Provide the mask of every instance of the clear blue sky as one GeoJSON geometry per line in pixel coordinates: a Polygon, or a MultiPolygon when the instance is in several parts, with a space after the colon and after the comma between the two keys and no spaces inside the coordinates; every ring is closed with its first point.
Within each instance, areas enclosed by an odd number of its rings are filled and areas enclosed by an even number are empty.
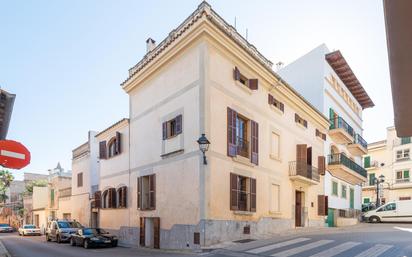
{"type": "MultiPolygon", "coordinates": [[[[17,95],[8,138],[20,141],[30,149],[32,154],[32,164],[23,170],[15,172],[18,178],[22,172],[45,172],[59,161],[65,169],[71,169],[71,150],[87,140],[87,130],[100,130],[128,115],[128,98],[119,85],[127,76],[127,70],[141,59],[145,52],[145,41],[149,36],[160,42],[171,30],[179,25],[198,5],[201,1],[101,1],[82,1],[78,0],[62,1],[33,1],[0,1],[0,87],[17,95]]],[[[275,63],[281,61],[287,64],[322,43],[326,43],[331,50],[340,50],[377,106],[364,112],[364,136],[370,142],[385,138],[386,127],[393,125],[393,119],[382,1],[370,0],[340,1],[336,0],[310,1],[288,0],[267,1],[209,0],[210,5],[225,19],[233,24],[236,15],[238,29],[243,35],[248,28],[248,39],[267,57],[275,63]]]]}

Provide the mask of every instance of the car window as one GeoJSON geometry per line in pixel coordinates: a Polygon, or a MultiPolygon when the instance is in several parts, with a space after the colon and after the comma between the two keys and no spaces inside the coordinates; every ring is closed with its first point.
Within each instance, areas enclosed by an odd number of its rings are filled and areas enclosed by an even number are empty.
{"type": "Polygon", "coordinates": [[[392,211],[396,210],[396,205],[395,203],[392,203],[388,204],[379,208],[376,210],[377,212],[388,211],[392,211]]]}
{"type": "Polygon", "coordinates": [[[33,225],[26,225],[22,228],[27,229],[34,229],[37,228],[33,225]]]}
{"type": "Polygon", "coordinates": [[[71,228],[82,228],[82,225],[78,222],[69,222],[71,228]]]}
{"type": "Polygon", "coordinates": [[[70,226],[69,222],[58,222],[58,227],[61,228],[71,228],[71,224],[70,226]]]}

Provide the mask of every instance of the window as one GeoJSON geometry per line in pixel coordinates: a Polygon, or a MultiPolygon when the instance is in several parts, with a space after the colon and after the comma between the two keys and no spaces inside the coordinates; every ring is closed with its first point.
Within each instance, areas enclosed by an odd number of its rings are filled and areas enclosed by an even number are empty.
{"type": "Polygon", "coordinates": [[[257,90],[258,88],[258,79],[248,79],[245,75],[241,74],[239,69],[236,66],[233,71],[233,76],[235,81],[239,81],[238,82],[252,90],[257,90]]]}
{"type": "Polygon", "coordinates": [[[396,174],[396,183],[402,183],[409,182],[410,180],[409,170],[400,170],[402,171],[397,171],[396,174]]]}
{"type": "Polygon", "coordinates": [[[169,139],[174,137],[182,133],[182,115],[179,115],[174,118],[170,120],[163,123],[163,140],[169,139]]]}
{"type": "Polygon", "coordinates": [[[366,204],[370,203],[370,198],[364,198],[363,201],[364,204],[366,204]]]}
{"type": "Polygon", "coordinates": [[[341,197],[346,199],[347,197],[347,186],[345,185],[341,185],[341,197]]]}
{"type": "Polygon", "coordinates": [[[54,189],[51,189],[50,192],[50,205],[53,206],[54,206],[54,200],[55,198],[54,189]]]}
{"type": "Polygon", "coordinates": [[[338,196],[338,183],[336,181],[332,181],[332,195],[337,196],[338,196]]]}
{"type": "Polygon", "coordinates": [[[268,103],[272,106],[273,106],[278,109],[282,112],[284,112],[284,104],[276,99],[270,94],[268,94],[268,103]]]}
{"type": "Polygon", "coordinates": [[[236,127],[237,149],[238,154],[244,157],[249,158],[249,153],[248,134],[248,119],[239,115],[237,117],[236,124],[237,122],[236,127]]]}
{"type": "Polygon", "coordinates": [[[396,154],[396,159],[398,160],[402,160],[409,159],[410,157],[410,149],[404,149],[402,150],[398,150],[396,154]]]}
{"type": "Polygon", "coordinates": [[[364,168],[367,168],[371,167],[370,162],[370,156],[366,156],[365,158],[364,156],[364,168]]]}
{"type": "Polygon", "coordinates": [[[401,143],[402,145],[411,143],[411,137],[402,137],[401,139],[401,143]]]}
{"type": "Polygon", "coordinates": [[[325,141],[326,139],[326,134],[321,132],[317,129],[316,130],[316,136],[320,138],[325,141]]]}
{"type": "Polygon", "coordinates": [[[369,179],[369,186],[371,186],[375,185],[375,177],[376,179],[375,173],[370,173],[369,175],[368,173],[369,179]]]}
{"type": "Polygon", "coordinates": [[[392,211],[396,210],[396,205],[395,203],[391,203],[389,204],[388,204],[378,209],[377,212],[386,211],[392,211]]]}
{"type": "Polygon", "coordinates": [[[105,159],[113,157],[120,154],[121,152],[121,134],[120,132],[116,132],[116,136],[112,137],[106,145],[106,141],[101,141],[99,144],[99,155],[100,159],[105,159]]]}
{"type": "Polygon", "coordinates": [[[295,114],[295,122],[305,127],[306,128],[308,127],[307,122],[306,120],[301,117],[296,113],[295,114]]]}
{"type": "Polygon", "coordinates": [[[139,177],[137,182],[138,184],[138,194],[137,198],[138,202],[138,209],[143,210],[155,210],[156,206],[156,177],[154,173],[153,175],[151,175],[139,177]]]}
{"type": "Polygon", "coordinates": [[[118,189],[117,190],[117,207],[120,208],[127,208],[127,187],[125,186],[123,186],[118,189]]]}
{"type": "Polygon", "coordinates": [[[280,212],[280,186],[276,184],[270,184],[270,198],[269,196],[270,202],[270,211],[273,212],[280,212]]]}
{"type": "Polygon", "coordinates": [[[102,208],[116,208],[117,205],[116,192],[115,188],[108,188],[103,192],[102,197],[103,204],[102,208]]]}
{"type": "Polygon", "coordinates": [[[271,157],[273,158],[280,159],[280,136],[274,132],[272,132],[271,135],[271,157]]]}
{"type": "Polygon", "coordinates": [[[405,200],[411,200],[411,197],[409,196],[405,196],[403,197],[399,197],[399,199],[400,201],[405,200]]]}
{"type": "Polygon", "coordinates": [[[230,176],[230,204],[231,210],[247,211],[252,212],[256,212],[256,180],[252,178],[246,177],[231,173],[230,176]]]}
{"type": "Polygon", "coordinates": [[[77,187],[82,187],[83,185],[83,173],[81,172],[82,173],[78,173],[77,176],[77,187]]]}

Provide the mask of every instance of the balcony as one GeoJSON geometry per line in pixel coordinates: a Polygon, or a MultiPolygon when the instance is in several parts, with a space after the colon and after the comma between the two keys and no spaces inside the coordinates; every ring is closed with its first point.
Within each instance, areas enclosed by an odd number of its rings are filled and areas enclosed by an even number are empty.
{"type": "Polygon", "coordinates": [[[367,173],[365,169],[350,159],[345,155],[341,153],[337,154],[333,154],[328,156],[328,171],[334,176],[341,179],[346,181],[352,184],[359,184],[363,182],[366,182],[367,178],[367,173]]]}
{"type": "Polygon", "coordinates": [[[337,117],[335,118],[330,120],[329,136],[331,137],[333,141],[339,144],[346,144],[353,143],[354,141],[354,131],[352,127],[342,118],[341,117],[337,117]]]}
{"type": "Polygon", "coordinates": [[[291,180],[294,181],[298,181],[307,184],[311,185],[315,185],[319,183],[320,179],[319,173],[317,168],[310,165],[305,162],[295,161],[291,162],[289,162],[289,175],[291,180]]]}
{"type": "Polygon", "coordinates": [[[357,156],[361,156],[367,154],[367,143],[359,134],[355,134],[354,140],[353,143],[349,144],[347,147],[348,151],[353,155],[357,156]]]}

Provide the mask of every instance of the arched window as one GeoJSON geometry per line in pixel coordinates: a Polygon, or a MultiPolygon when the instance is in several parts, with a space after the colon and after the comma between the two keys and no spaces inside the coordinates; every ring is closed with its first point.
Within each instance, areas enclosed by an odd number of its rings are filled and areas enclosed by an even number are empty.
{"type": "Polygon", "coordinates": [[[117,143],[117,141],[115,137],[113,137],[108,143],[108,156],[109,158],[114,156],[117,155],[116,147],[117,143]]]}
{"type": "Polygon", "coordinates": [[[105,190],[102,195],[102,204],[103,208],[116,208],[117,204],[116,193],[116,189],[114,188],[109,188],[105,190]]]}
{"type": "Polygon", "coordinates": [[[109,191],[108,189],[104,191],[102,195],[102,208],[108,208],[108,203],[109,205],[108,198],[109,191]]]}
{"type": "Polygon", "coordinates": [[[127,208],[127,187],[125,186],[123,186],[117,189],[117,207],[120,208],[127,208]]]}

